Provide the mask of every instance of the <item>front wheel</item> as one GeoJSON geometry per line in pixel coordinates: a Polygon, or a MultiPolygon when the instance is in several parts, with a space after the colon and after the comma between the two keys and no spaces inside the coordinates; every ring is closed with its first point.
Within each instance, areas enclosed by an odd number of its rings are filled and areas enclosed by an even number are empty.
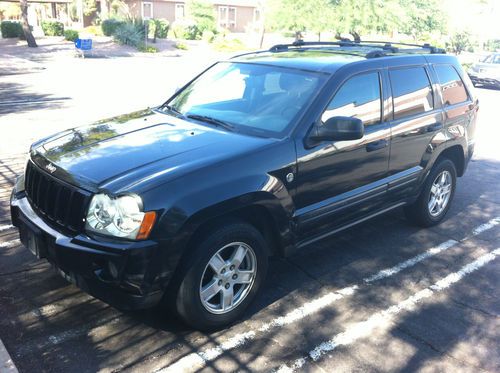
{"type": "Polygon", "coordinates": [[[450,207],[455,192],[456,184],[456,168],[454,164],[451,160],[444,158],[437,163],[432,169],[425,182],[422,190],[416,202],[405,207],[405,213],[408,219],[421,226],[427,227],[435,225],[442,221],[450,207]]]}
{"type": "Polygon", "coordinates": [[[266,243],[260,232],[250,225],[245,223],[232,223],[212,231],[207,235],[200,237],[200,241],[193,252],[177,294],[176,307],[178,313],[186,323],[200,330],[208,330],[215,329],[228,325],[241,317],[246,308],[256,295],[266,275],[268,263],[266,243]]]}

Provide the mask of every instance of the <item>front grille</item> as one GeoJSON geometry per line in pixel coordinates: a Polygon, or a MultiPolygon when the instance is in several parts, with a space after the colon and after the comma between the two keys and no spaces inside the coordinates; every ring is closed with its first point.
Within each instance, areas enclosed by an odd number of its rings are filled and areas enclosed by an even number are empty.
{"type": "Polygon", "coordinates": [[[84,225],[84,218],[91,198],[91,194],[76,187],[66,183],[51,176],[43,171],[30,161],[29,161],[26,168],[25,179],[25,189],[27,197],[32,207],[37,214],[49,224],[58,227],[65,231],[68,230],[74,233],[83,231],[84,225]]]}

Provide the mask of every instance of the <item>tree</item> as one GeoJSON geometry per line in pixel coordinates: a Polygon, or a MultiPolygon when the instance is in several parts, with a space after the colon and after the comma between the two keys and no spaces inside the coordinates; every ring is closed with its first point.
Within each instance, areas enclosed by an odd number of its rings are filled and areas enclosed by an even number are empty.
{"type": "Polygon", "coordinates": [[[312,31],[319,34],[329,29],[329,25],[334,14],[334,9],[331,5],[330,0],[310,0],[306,1],[288,0],[271,0],[266,11],[270,14],[265,17],[267,28],[272,29],[286,30],[295,32],[297,39],[303,31],[312,31]]]}
{"type": "Polygon", "coordinates": [[[470,33],[466,31],[461,31],[463,32],[458,32],[452,35],[449,42],[447,45],[448,49],[457,55],[464,51],[473,49],[473,44],[470,33]]]}
{"type": "Polygon", "coordinates": [[[441,8],[441,2],[438,0],[399,0],[401,5],[404,10],[402,14],[400,25],[400,30],[404,33],[412,36],[414,40],[420,40],[423,35],[435,32],[444,32],[446,28],[446,22],[443,10],[441,8]]]}
{"type": "Polygon", "coordinates": [[[205,1],[197,0],[192,0],[187,3],[187,13],[189,18],[194,22],[198,29],[201,34],[205,31],[210,31],[215,32],[217,27],[216,26],[216,17],[214,8],[212,4],[205,1]]]}
{"type": "Polygon", "coordinates": [[[30,28],[28,21],[28,7],[27,0],[20,0],[20,4],[22,17],[22,25],[24,34],[27,41],[28,47],[37,47],[37,44],[33,35],[30,28]]]}

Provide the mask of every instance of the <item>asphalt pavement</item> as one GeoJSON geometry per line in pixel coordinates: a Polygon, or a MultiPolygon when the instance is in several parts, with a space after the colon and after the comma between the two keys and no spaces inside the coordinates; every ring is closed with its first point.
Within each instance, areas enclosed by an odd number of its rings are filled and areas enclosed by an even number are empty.
{"type": "MultiPolygon", "coordinates": [[[[62,88],[51,91],[49,96],[69,97],[59,109],[49,103],[17,113],[12,110],[1,117],[0,157],[0,337],[20,372],[110,372],[133,371],[145,372],[214,371],[323,371],[327,372],[378,371],[446,371],[455,372],[500,371],[500,165],[498,105],[500,90],[478,89],[481,104],[476,152],[464,177],[460,178],[452,207],[444,223],[429,229],[414,227],[405,220],[401,211],[394,211],[315,244],[297,255],[287,259],[272,258],[262,294],[246,313],[243,320],[224,330],[212,333],[201,333],[190,329],[166,311],[155,309],[138,312],[122,312],[85,294],[56,274],[46,262],[37,260],[18,241],[17,231],[9,225],[8,198],[16,174],[22,172],[25,156],[19,149],[36,136],[71,123],[72,116],[83,109],[70,91],[62,88]],[[54,121],[42,130],[40,118],[54,121]],[[9,135],[3,134],[8,125],[9,135]]],[[[27,77],[19,77],[28,91],[37,90],[27,77]]],[[[96,100],[94,116],[108,109],[96,100]]],[[[131,106],[126,95],[119,95],[124,106],[131,106]]],[[[110,98],[114,111],[119,105],[110,98]]],[[[157,95],[157,87],[150,90],[157,95]]]]}

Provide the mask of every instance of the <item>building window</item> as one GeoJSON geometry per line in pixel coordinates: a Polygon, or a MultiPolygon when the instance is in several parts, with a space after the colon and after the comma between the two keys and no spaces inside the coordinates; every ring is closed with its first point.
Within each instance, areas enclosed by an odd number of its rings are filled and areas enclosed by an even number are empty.
{"type": "Polygon", "coordinates": [[[152,19],[153,17],[153,3],[151,2],[142,2],[142,18],[145,19],[152,19]]]}
{"type": "Polygon", "coordinates": [[[260,22],[261,20],[261,13],[260,9],[256,8],[254,8],[253,15],[253,22],[256,23],[260,22]]]}
{"type": "Polygon", "coordinates": [[[225,28],[232,29],[236,27],[236,7],[220,6],[218,8],[218,16],[219,26],[223,28],[225,28]]]}
{"type": "Polygon", "coordinates": [[[176,4],[175,5],[175,20],[182,20],[185,16],[185,8],[184,4],[178,3],[176,4]]]}

